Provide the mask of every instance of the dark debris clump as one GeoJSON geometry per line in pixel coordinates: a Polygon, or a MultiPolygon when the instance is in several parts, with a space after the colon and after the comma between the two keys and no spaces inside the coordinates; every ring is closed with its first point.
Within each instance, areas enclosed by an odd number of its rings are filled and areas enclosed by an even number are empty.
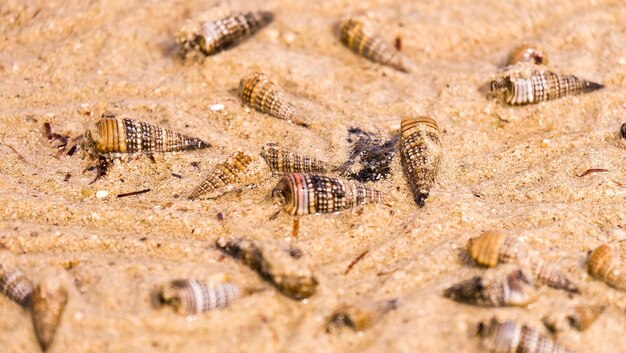
{"type": "Polygon", "coordinates": [[[355,127],[348,128],[349,135],[348,140],[351,146],[348,160],[340,167],[342,175],[362,182],[375,181],[387,178],[390,172],[390,165],[396,150],[399,135],[394,135],[391,139],[387,140],[382,139],[378,134],[367,132],[355,127]]]}

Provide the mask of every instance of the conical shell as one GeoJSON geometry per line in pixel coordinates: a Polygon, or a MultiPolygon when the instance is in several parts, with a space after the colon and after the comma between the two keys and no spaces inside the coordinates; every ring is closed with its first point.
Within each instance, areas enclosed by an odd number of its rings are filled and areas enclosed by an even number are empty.
{"type": "Polygon", "coordinates": [[[381,192],[367,187],[355,181],[338,178],[332,178],[324,176],[298,173],[289,173],[282,177],[272,191],[272,197],[280,199],[284,205],[286,212],[292,215],[303,215],[319,213],[328,213],[337,212],[368,203],[382,203],[389,204],[389,197],[381,192]]]}
{"type": "Polygon", "coordinates": [[[210,147],[209,144],[197,138],[191,138],[171,130],[146,123],[127,118],[105,117],[95,123],[94,127],[86,132],[85,136],[87,142],[96,154],[117,153],[146,153],[167,152],[202,149],[210,147]]]}
{"type": "Polygon", "coordinates": [[[569,350],[561,346],[550,338],[531,328],[525,325],[520,325],[513,321],[508,321],[501,323],[494,318],[490,323],[480,323],[478,327],[478,332],[481,338],[481,345],[487,352],[496,353],[510,353],[514,352],[529,353],[572,353],[569,350]]]}
{"type": "Polygon", "coordinates": [[[289,121],[293,123],[304,127],[309,126],[302,119],[296,109],[286,98],[281,88],[276,84],[266,75],[260,72],[256,72],[246,76],[241,79],[239,87],[240,96],[244,104],[251,107],[260,112],[267,114],[276,118],[289,121]]]}
{"type": "Polygon", "coordinates": [[[269,143],[261,148],[261,155],[268,165],[274,175],[280,175],[293,172],[304,173],[314,173],[323,174],[329,172],[333,167],[322,161],[306,156],[301,155],[286,149],[274,143],[269,143]]]}
{"type": "Polygon", "coordinates": [[[259,273],[259,275],[273,284],[285,295],[295,299],[304,299],[314,294],[318,283],[312,271],[307,263],[301,256],[302,250],[295,248],[284,248],[275,243],[267,241],[253,241],[242,239],[229,239],[221,238],[216,241],[216,246],[227,254],[239,260],[243,263],[259,273]]]}
{"type": "Polygon", "coordinates": [[[491,82],[491,94],[500,97],[507,103],[511,105],[521,105],[538,103],[556,99],[568,95],[573,95],[591,92],[603,88],[603,85],[593,82],[584,80],[572,75],[561,75],[543,69],[535,65],[527,64],[520,64],[512,67],[495,80],[491,82]]]}
{"type": "Polygon", "coordinates": [[[591,253],[587,261],[587,269],[590,274],[604,281],[608,284],[618,289],[626,290],[626,267],[620,260],[611,248],[606,244],[602,244],[591,253]]]}
{"type": "Polygon", "coordinates": [[[191,52],[198,51],[206,55],[212,55],[237,43],[249,37],[272,22],[274,17],[273,13],[265,11],[253,11],[255,12],[237,13],[233,13],[223,18],[213,21],[208,21],[200,24],[196,21],[190,21],[180,30],[177,36],[180,52],[183,56],[187,56],[191,52]]]}
{"type": "Polygon", "coordinates": [[[503,306],[525,306],[533,302],[537,299],[537,294],[533,285],[532,277],[519,269],[503,273],[502,271],[489,271],[482,276],[477,276],[465,281],[458,283],[444,291],[444,297],[446,297],[460,302],[482,306],[492,307],[503,306]]]}
{"type": "Polygon", "coordinates": [[[407,117],[402,119],[401,126],[400,152],[401,160],[405,173],[414,196],[415,201],[420,207],[424,206],[425,200],[428,196],[433,185],[438,171],[442,156],[442,150],[439,135],[439,130],[436,122],[432,118],[420,116],[421,117],[407,117]]]}
{"type": "Polygon", "coordinates": [[[241,296],[242,292],[239,286],[228,283],[223,283],[213,284],[204,281],[180,279],[172,281],[163,285],[154,293],[156,306],[168,305],[173,307],[174,311],[181,314],[190,315],[225,308],[241,296]]]}
{"type": "Polygon", "coordinates": [[[510,54],[508,60],[507,65],[515,65],[521,63],[529,63],[537,65],[548,65],[548,56],[544,49],[538,45],[525,43],[519,46],[514,49],[510,54]]]}
{"type": "Polygon", "coordinates": [[[57,278],[48,277],[34,289],[32,296],[32,318],[35,332],[41,347],[45,351],[52,344],[64,310],[68,299],[68,295],[67,291],[61,282],[57,278]]]}
{"type": "Polygon", "coordinates": [[[468,243],[468,251],[470,255],[478,264],[489,267],[494,267],[500,262],[509,262],[515,260],[517,257],[517,252],[512,245],[514,239],[508,237],[504,233],[496,231],[487,231],[475,238],[470,239],[468,243]],[[506,257],[501,259],[502,254],[506,257]]]}
{"type": "Polygon", "coordinates": [[[396,309],[398,305],[398,301],[394,299],[377,302],[372,304],[359,304],[361,305],[344,304],[338,307],[328,319],[327,328],[329,330],[342,327],[348,327],[358,332],[367,329],[380,320],[389,312],[396,309]]]}
{"type": "Polygon", "coordinates": [[[373,30],[372,25],[362,18],[347,16],[340,21],[339,26],[339,34],[341,42],[354,52],[374,62],[381,64],[386,65],[403,72],[409,72],[409,69],[400,53],[394,47],[387,43],[373,30]]]}
{"type": "Polygon", "coordinates": [[[580,331],[583,331],[590,327],[603,312],[606,306],[600,305],[581,304],[574,307],[571,314],[568,315],[567,318],[571,326],[580,331]]]}
{"type": "Polygon", "coordinates": [[[19,269],[15,268],[13,264],[8,261],[9,256],[11,255],[3,253],[0,264],[0,292],[13,301],[24,307],[29,307],[31,303],[31,297],[33,289],[33,286],[31,282],[19,269]]]}

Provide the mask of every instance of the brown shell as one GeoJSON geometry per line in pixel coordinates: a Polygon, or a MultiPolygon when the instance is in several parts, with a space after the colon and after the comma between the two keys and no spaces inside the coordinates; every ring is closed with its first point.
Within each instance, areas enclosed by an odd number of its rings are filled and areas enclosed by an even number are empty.
{"type": "Polygon", "coordinates": [[[548,65],[548,56],[544,49],[538,45],[525,43],[515,48],[510,54],[506,65],[515,65],[521,63],[529,63],[537,65],[548,65]]]}
{"type": "Polygon", "coordinates": [[[626,123],[625,123],[621,125],[620,131],[620,135],[622,139],[626,139],[626,123]]]}
{"type": "Polygon", "coordinates": [[[292,215],[303,215],[319,213],[328,213],[337,212],[368,203],[379,203],[390,204],[389,196],[355,181],[338,178],[332,178],[324,176],[298,173],[289,173],[282,177],[272,191],[272,197],[280,199],[284,206],[286,212],[292,215]]]}
{"type": "Polygon", "coordinates": [[[224,283],[212,284],[205,281],[179,279],[167,283],[161,286],[153,293],[153,297],[155,306],[169,305],[178,313],[188,315],[225,308],[241,296],[242,292],[239,286],[228,283],[224,283]]]}
{"type": "Polygon", "coordinates": [[[286,98],[284,93],[280,87],[276,84],[266,75],[260,72],[256,72],[243,77],[240,82],[239,89],[240,96],[244,104],[251,107],[260,112],[268,114],[276,118],[289,121],[297,125],[307,127],[308,125],[302,119],[294,106],[286,98]]]}
{"type": "Polygon", "coordinates": [[[508,238],[504,233],[497,231],[487,231],[475,238],[470,239],[468,243],[468,251],[470,255],[478,264],[489,267],[495,267],[500,261],[501,249],[509,249],[510,247],[505,247],[505,243],[508,238]]]}
{"type": "Polygon", "coordinates": [[[291,172],[306,173],[316,173],[323,174],[329,172],[333,167],[322,161],[306,156],[301,155],[286,149],[275,143],[269,143],[261,148],[261,155],[268,165],[274,175],[280,175],[291,172]]]}
{"type": "Polygon", "coordinates": [[[414,196],[415,202],[421,207],[423,207],[433,185],[438,171],[442,156],[442,150],[439,135],[439,129],[434,119],[428,117],[420,116],[418,117],[407,117],[402,119],[401,126],[400,151],[401,161],[406,176],[414,196]]]}
{"type": "Polygon", "coordinates": [[[589,273],[595,277],[604,281],[608,284],[618,289],[626,290],[626,267],[620,260],[611,248],[606,244],[602,244],[591,253],[587,261],[587,268],[589,273]]]}
{"type": "Polygon", "coordinates": [[[105,117],[95,123],[94,127],[86,132],[85,136],[88,143],[96,154],[119,153],[149,153],[180,151],[202,149],[210,147],[209,144],[197,138],[191,138],[171,130],[146,123],[127,118],[105,117]]]}
{"type": "Polygon", "coordinates": [[[391,299],[378,302],[371,304],[359,305],[349,304],[342,304],[332,313],[327,322],[327,330],[331,331],[336,328],[344,327],[348,327],[358,332],[367,329],[380,320],[389,312],[396,309],[398,305],[397,299],[391,299]]]}
{"type": "Polygon", "coordinates": [[[32,319],[36,335],[41,347],[45,351],[53,342],[55,335],[68,299],[68,294],[65,288],[59,280],[52,277],[48,277],[34,289],[32,296],[32,319]]]}
{"type": "Polygon", "coordinates": [[[597,305],[581,304],[574,307],[571,314],[568,315],[567,318],[571,326],[580,331],[583,331],[590,327],[603,312],[605,309],[605,305],[597,305]]]}
{"type": "Polygon", "coordinates": [[[0,292],[13,301],[24,307],[29,307],[31,303],[31,297],[33,289],[33,286],[31,282],[20,270],[4,264],[0,263],[0,292]]]}
{"type": "Polygon", "coordinates": [[[211,55],[236,44],[254,34],[258,31],[272,22],[274,17],[273,13],[265,11],[253,11],[255,12],[237,13],[233,13],[223,18],[213,21],[209,21],[199,24],[195,21],[191,21],[184,26],[179,32],[177,36],[177,41],[181,55],[185,56],[197,50],[205,55],[211,55]]]}
{"type": "Polygon", "coordinates": [[[339,24],[339,34],[341,42],[357,54],[377,63],[389,66],[397,70],[404,72],[409,72],[409,69],[400,53],[392,46],[384,41],[372,28],[371,24],[362,18],[348,16],[341,20],[339,24]]]}
{"type": "Polygon", "coordinates": [[[302,256],[303,252],[297,248],[285,248],[273,242],[267,241],[253,241],[242,239],[229,239],[221,238],[216,241],[216,246],[227,254],[239,260],[243,263],[259,273],[260,276],[274,284],[284,295],[296,299],[302,299],[307,298],[315,293],[318,282],[308,264],[302,256]]]}

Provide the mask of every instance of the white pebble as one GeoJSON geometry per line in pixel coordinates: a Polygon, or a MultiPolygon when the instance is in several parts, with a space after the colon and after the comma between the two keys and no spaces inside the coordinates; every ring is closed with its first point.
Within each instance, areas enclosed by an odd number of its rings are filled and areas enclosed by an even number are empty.
{"type": "Polygon", "coordinates": [[[211,112],[212,111],[220,111],[224,109],[224,105],[222,104],[215,104],[210,107],[211,112]]]}
{"type": "Polygon", "coordinates": [[[107,198],[109,194],[109,192],[105,190],[98,190],[96,193],[96,198],[101,200],[107,198]]]}

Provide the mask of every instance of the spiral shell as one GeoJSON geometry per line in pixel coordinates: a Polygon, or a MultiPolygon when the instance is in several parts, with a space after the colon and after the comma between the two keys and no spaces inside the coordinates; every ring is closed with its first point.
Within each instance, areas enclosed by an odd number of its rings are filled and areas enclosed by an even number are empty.
{"type": "Polygon", "coordinates": [[[538,68],[538,66],[521,64],[513,67],[491,83],[491,94],[501,98],[507,103],[511,105],[521,105],[538,103],[556,99],[568,95],[587,93],[603,88],[603,85],[593,82],[584,80],[572,75],[562,75],[538,68]]]}
{"type": "Polygon", "coordinates": [[[173,131],[146,123],[127,118],[105,117],[95,123],[93,128],[88,130],[85,135],[87,143],[92,147],[96,154],[148,153],[180,151],[201,149],[211,147],[209,144],[197,138],[192,138],[173,131]]]}
{"type": "Polygon", "coordinates": [[[478,334],[480,335],[482,347],[489,352],[494,353],[508,353],[512,352],[535,353],[572,353],[568,349],[564,348],[548,337],[533,329],[525,325],[520,325],[513,321],[508,321],[501,323],[494,318],[487,324],[481,322],[478,326],[478,334]]]}
{"type": "Polygon", "coordinates": [[[472,278],[456,284],[444,291],[444,296],[457,301],[475,305],[491,307],[502,306],[525,306],[533,302],[537,299],[537,294],[534,288],[532,279],[520,269],[515,270],[504,274],[501,272],[492,272],[488,271],[484,276],[476,276],[472,278]]]}
{"type": "Polygon", "coordinates": [[[274,143],[269,143],[261,148],[261,155],[268,165],[274,175],[280,175],[293,172],[304,173],[318,173],[323,174],[328,172],[334,168],[322,161],[306,156],[300,155],[284,148],[274,143]]]}
{"type": "Polygon", "coordinates": [[[260,276],[274,284],[284,295],[296,299],[304,299],[314,294],[318,283],[311,269],[301,256],[302,252],[299,248],[284,248],[272,242],[264,241],[253,241],[242,239],[229,239],[221,238],[216,241],[216,246],[227,254],[239,260],[244,264],[258,272],[260,276]]]}
{"type": "Polygon", "coordinates": [[[233,13],[226,17],[213,21],[209,21],[199,24],[195,21],[191,21],[184,26],[179,32],[177,36],[177,42],[179,45],[180,53],[185,56],[194,51],[199,51],[205,55],[212,55],[235,44],[252,35],[272,22],[274,17],[273,13],[265,11],[253,11],[255,12],[237,13],[233,13]]]}
{"type": "Polygon", "coordinates": [[[211,173],[197,186],[189,194],[188,199],[193,200],[202,197],[209,199],[217,197],[247,183],[251,183],[255,181],[255,177],[259,176],[259,163],[254,161],[251,157],[243,152],[237,152],[229,157],[226,161],[215,166],[211,173]]]}
{"type": "Polygon", "coordinates": [[[529,63],[537,65],[548,65],[548,56],[544,49],[537,45],[531,44],[526,43],[519,46],[514,49],[510,54],[508,60],[507,65],[515,65],[521,63],[529,63]]]}
{"type": "Polygon", "coordinates": [[[568,320],[571,326],[580,331],[584,331],[592,325],[603,312],[605,310],[605,306],[601,305],[590,305],[582,304],[574,307],[571,313],[567,317],[568,320]]]}
{"type": "Polygon", "coordinates": [[[620,260],[611,248],[606,244],[602,244],[593,251],[588,258],[587,263],[588,272],[595,277],[604,281],[608,284],[618,289],[626,290],[626,267],[620,260]]]}
{"type": "Polygon", "coordinates": [[[329,331],[341,327],[348,327],[356,331],[363,331],[382,319],[384,315],[398,307],[398,303],[397,299],[392,299],[368,304],[342,304],[336,309],[334,311],[327,321],[327,328],[329,331]]]}
{"type": "Polygon", "coordinates": [[[579,293],[577,286],[564,274],[559,270],[545,263],[541,257],[515,238],[496,231],[486,231],[479,236],[468,241],[468,251],[471,257],[479,264],[489,267],[493,267],[500,263],[509,263],[513,262],[528,268],[531,272],[538,283],[544,284],[557,289],[562,289],[574,293],[579,293]]]}
{"type": "Polygon", "coordinates": [[[401,160],[405,173],[414,196],[415,202],[422,208],[425,204],[425,200],[428,196],[431,188],[434,184],[436,175],[438,172],[442,156],[442,150],[439,135],[439,130],[436,122],[432,118],[421,116],[419,117],[406,117],[402,119],[401,126],[400,151],[401,160]]]}
{"type": "Polygon", "coordinates": [[[55,277],[48,277],[36,287],[32,294],[32,318],[35,332],[41,347],[45,351],[52,343],[62,316],[64,310],[68,300],[68,294],[64,286],[55,277]]]}
{"type": "Polygon", "coordinates": [[[30,306],[31,296],[33,290],[33,286],[29,279],[19,270],[10,268],[0,263],[0,292],[13,301],[24,307],[30,306]]]}
{"type": "Polygon", "coordinates": [[[239,286],[228,283],[221,283],[214,285],[204,281],[180,279],[175,280],[163,285],[154,293],[155,305],[158,306],[169,305],[173,307],[174,311],[180,314],[191,315],[207,311],[211,311],[224,308],[230,305],[242,295],[242,291],[239,286]]]}
{"type": "Polygon", "coordinates": [[[243,77],[240,82],[239,89],[241,99],[244,104],[249,106],[260,112],[268,114],[273,117],[280,119],[289,121],[297,125],[306,127],[308,126],[300,117],[296,109],[286,98],[284,93],[280,87],[271,80],[265,73],[256,72],[243,77]]]}
{"type": "Polygon", "coordinates": [[[392,46],[388,44],[372,29],[372,25],[362,18],[347,16],[340,21],[339,26],[339,36],[342,43],[356,53],[374,62],[392,67],[397,70],[408,73],[409,69],[400,53],[392,46]]]}
{"type": "Polygon", "coordinates": [[[303,215],[319,213],[328,213],[337,212],[368,203],[382,203],[389,204],[388,196],[379,191],[367,187],[355,181],[318,175],[314,175],[298,173],[289,173],[282,177],[272,191],[272,197],[280,199],[284,205],[286,212],[292,215],[303,215]]]}

